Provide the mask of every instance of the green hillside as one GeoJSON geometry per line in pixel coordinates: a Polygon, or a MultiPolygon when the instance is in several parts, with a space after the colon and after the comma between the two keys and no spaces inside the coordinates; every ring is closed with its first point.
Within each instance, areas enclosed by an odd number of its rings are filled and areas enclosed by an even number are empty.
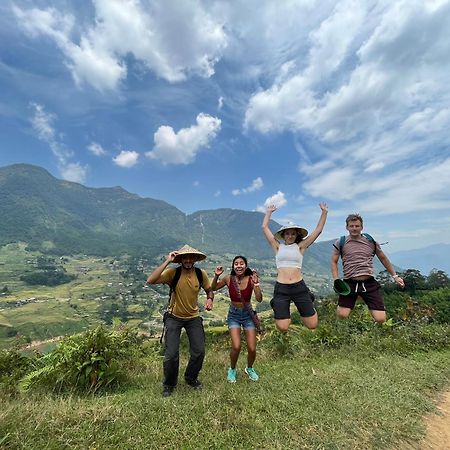
{"type": "Polygon", "coordinates": [[[2,205],[3,219],[0,223],[0,244],[15,242],[27,242],[30,249],[61,255],[79,253],[104,256],[116,256],[124,253],[152,256],[178,247],[186,242],[210,252],[221,254],[228,252],[244,253],[250,257],[270,257],[270,250],[263,240],[260,228],[262,217],[261,213],[232,210],[203,211],[187,216],[181,211],[165,202],[132,194],[119,187],[109,188],[89,188],[76,183],[58,180],[41,168],[24,164],[0,168],[0,200],[2,205]]]}

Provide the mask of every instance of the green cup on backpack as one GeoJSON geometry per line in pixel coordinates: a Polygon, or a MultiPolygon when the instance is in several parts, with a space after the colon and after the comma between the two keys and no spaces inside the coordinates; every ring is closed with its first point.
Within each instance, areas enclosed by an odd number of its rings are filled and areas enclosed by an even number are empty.
{"type": "Polygon", "coordinates": [[[351,291],[350,287],[344,280],[340,279],[335,279],[333,285],[334,291],[340,295],[344,296],[349,295],[351,291]]]}

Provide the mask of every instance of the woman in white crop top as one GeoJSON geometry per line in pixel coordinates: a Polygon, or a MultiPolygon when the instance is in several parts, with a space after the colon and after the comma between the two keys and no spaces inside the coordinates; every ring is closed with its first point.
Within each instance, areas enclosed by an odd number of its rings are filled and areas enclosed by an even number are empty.
{"type": "Polygon", "coordinates": [[[308,236],[308,231],[296,225],[290,225],[282,227],[274,235],[270,230],[269,225],[272,213],[277,209],[275,205],[270,205],[263,220],[262,227],[265,236],[276,255],[277,279],[274,290],[274,294],[271,304],[274,311],[274,315],[277,328],[283,332],[287,331],[291,322],[290,313],[290,303],[294,302],[306,327],[310,329],[316,328],[318,324],[318,317],[313,305],[313,300],[310,292],[303,280],[301,268],[305,251],[320,235],[324,227],[329,209],[325,203],[320,203],[321,215],[315,230],[308,236]]]}

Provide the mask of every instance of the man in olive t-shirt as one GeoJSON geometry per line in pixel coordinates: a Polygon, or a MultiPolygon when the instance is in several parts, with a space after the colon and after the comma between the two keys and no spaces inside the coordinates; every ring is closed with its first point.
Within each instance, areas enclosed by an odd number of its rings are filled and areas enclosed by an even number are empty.
{"type": "MultiPolygon", "coordinates": [[[[171,262],[181,263],[181,272],[180,277],[171,296],[168,311],[169,313],[165,323],[166,332],[165,339],[163,397],[167,397],[171,395],[177,383],[179,370],[179,351],[181,331],[184,327],[189,340],[190,358],[184,374],[186,383],[196,389],[202,389],[202,384],[198,379],[198,375],[202,367],[205,354],[205,338],[202,320],[199,314],[198,297],[201,286],[194,267],[195,262],[205,259],[206,255],[185,244],[180,250],[170,252],[163,263],[150,274],[147,280],[147,284],[166,284],[171,285],[176,273],[176,268],[166,268],[171,262]]],[[[207,273],[201,269],[202,280],[201,284],[207,295],[205,310],[212,310],[214,296],[207,273]]]]}

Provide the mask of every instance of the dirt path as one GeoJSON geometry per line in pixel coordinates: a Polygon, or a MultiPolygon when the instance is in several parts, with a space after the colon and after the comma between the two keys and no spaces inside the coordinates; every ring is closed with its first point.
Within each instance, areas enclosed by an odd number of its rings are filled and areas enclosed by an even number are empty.
{"type": "Polygon", "coordinates": [[[401,449],[407,450],[411,449],[418,450],[450,450],[450,389],[441,397],[437,407],[437,413],[428,415],[425,417],[426,435],[423,440],[413,445],[409,444],[401,449]]]}

